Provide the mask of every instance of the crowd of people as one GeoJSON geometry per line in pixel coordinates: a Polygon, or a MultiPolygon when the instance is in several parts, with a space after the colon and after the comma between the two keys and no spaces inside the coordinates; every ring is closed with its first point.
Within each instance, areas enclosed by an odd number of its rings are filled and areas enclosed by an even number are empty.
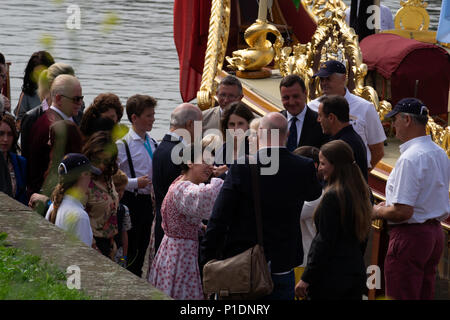
{"type": "MultiPolygon", "coordinates": [[[[411,98],[402,99],[387,116],[393,118],[397,136],[403,143],[400,147],[401,155],[387,183],[386,202],[375,204],[368,182],[368,173],[383,158],[386,135],[372,104],[350,93],[346,86],[346,67],[338,61],[326,61],[313,77],[319,77],[323,96],[307,104],[305,82],[297,75],[286,76],[280,83],[281,101],[285,110],[258,117],[242,102],[242,85],[235,76],[226,76],[217,89],[218,106],[204,111],[191,103],[182,103],[171,112],[169,132],[158,142],[150,136],[157,111],[157,100],[149,95],[136,94],[128,98],[125,107],[114,93],[100,93],[88,107],[84,105],[81,84],[71,66],[54,60],[47,51],[33,53],[27,65],[19,103],[13,112],[6,97],[0,97],[0,190],[40,213],[45,219],[79,238],[83,242],[139,277],[145,277],[153,285],[175,299],[206,299],[202,287],[202,270],[207,261],[235,256],[256,244],[254,192],[250,164],[256,163],[260,173],[256,187],[260,187],[264,248],[274,286],[272,293],[265,299],[362,299],[367,292],[365,254],[372,219],[386,219],[392,232],[385,264],[386,295],[395,299],[432,299],[437,265],[444,246],[444,238],[439,222],[447,218],[450,212],[448,193],[450,176],[448,156],[426,134],[428,110],[420,100],[411,98]],[[301,267],[301,279],[296,283],[294,269],[301,267]],[[125,112],[131,127],[119,123],[125,112]],[[144,260],[148,252],[148,270],[143,274],[144,260]],[[203,129],[200,133],[196,129],[200,123],[203,129]]],[[[0,58],[0,80],[5,78],[5,60],[0,58]]]]}

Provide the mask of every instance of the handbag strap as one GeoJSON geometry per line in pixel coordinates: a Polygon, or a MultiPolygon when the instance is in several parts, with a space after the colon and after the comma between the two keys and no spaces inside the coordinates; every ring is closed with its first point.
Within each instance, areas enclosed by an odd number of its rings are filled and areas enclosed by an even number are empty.
{"type": "MultiPolygon", "coordinates": [[[[124,139],[122,139],[123,142],[125,147],[126,155],[127,153],[127,158],[130,170],[131,178],[135,178],[136,176],[133,163],[132,161],[130,152],[128,144],[126,140],[124,139]]],[[[137,194],[137,189],[134,190],[135,194],[137,194]]]]}
{"type": "Polygon", "coordinates": [[[256,220],[257,232],[257,240],[259,245],[263,246],[263,233],[262,220],[261,211],[260,190],[258,176],[258,166],[255,164],[250,164],[252,179],[254,205],[255,209],[256,220]]]}

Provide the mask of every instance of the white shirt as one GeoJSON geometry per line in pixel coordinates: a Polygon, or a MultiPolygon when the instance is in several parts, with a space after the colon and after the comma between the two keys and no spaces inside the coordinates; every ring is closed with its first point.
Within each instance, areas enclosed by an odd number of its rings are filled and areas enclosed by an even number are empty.
{"type": "MultiPolygon", "coordinates": [[[[130,127],[129,132],[121,139],[116,142],[118,150],[118,166],[128,177],[128,183],[125,190],[132,192],[137,188],[139,194],[145,194],[149,195],[151,191],[151,185],[148,185],[144,188],[138,190],[138,178],[147,175],[150,180],[152,180],[152,159],[144,145],[145,140],[143,139],[130,127]],[[127,142],[132,160],[136,177],[137,178],[131,178],[131,173],[124,143],[123,144],[123,139],[127,142]]],[[[150,137],[147,132],[146,134],[148,137],[153,155],[156,148],[156,144],[150,137]]]]}
{"type": "MultiPolygon", "coordinates": [[[[90,223],[89,217],[82,204],[79,200],[69,195],[65,195],[58,209],[55,222],[55,225],[71,234],[73,234],[90,247],[92,245],[93,237],[92,229],[90,223]]],[[[53,210],[53,202],[46,213],[45,219],[50,220],[50,214],[53,210]]]]}
{"type": "MultiPolygon", "coordinates": [[[[391,11],[387,6],[380,4],[380,30],[386,30],[395,29],[394,21],[392,12],[391,11]]],[[[349,6],[345,11],[346,16],[345,19],[347,25],[350,25],[350,12],[351,8],[349,6]]],[[[359,0],[358,2],[358,6],[357,10],[359,10],[359,0]]],[[[374,13],[373,11],[370,12],[374,13]]],[[[375,21],[372,22],[376,23],[375,21]]]]}
{"type": "Polygon", "coordinates": [[[296,145],[298,145],[300,138],[303,125],[306,113],[307,106],[305,105],[304,109],[296,116],[291,115],[287,110],[287,112],[288,128],[290,129],[292,123],[291,121],[294,117],[297,118],[298,121],[296,121],[297,135],[296,145]]]}
{"type": "MultiPolygon", "coordinates": [[[[368,166],[371,169],[371,153],[368,146],[380,143],[386,141],[386,136],[382,125],[375,107],[372,103],[362,98],[350,93],[346,87],[346,94],[344,96],[349,104],[349,110],[350,122],[355,130],[361,137],[366,146],[368,166]]],[[[319,101],[320,97],[307,104],[312,109],[318,112],[319,101]]]]}
{"type": "Polygon", "coordinates": [[[310,247],[313,240],[316,235],[317,231],[314,224],[313,214],[316,208],[319,204],[322,199],[322,194],[318,199],[311,201],[305,201],[303,205],[300,217],[300,223],[302,238],[304,257],[302,265],[299,267],[306,267],[307,263],[307,259],[310,247]]]}
{"type": "Polygon", "coordinates": [[[405,223],[422,223],[429,219],[437,219],[441,221],[445,220],[448,216],[450,212],[449,192],[450,174],[450,161],[444,150],[437,145],[432,141],[430,136],[422,136],[410,140],[400,145],[400,155],[387,181],[386,188],[386,205],[392,205],[395,203],[408,205],[414,207],[413,216],[405,223]]]}
{"type": "Polygon", "coordinates": [[[51,109],[58,113],[63,119],[64,120],[71,120],[73,123],[73,119],[72,117],[68,117],[66,114],[56,107],[52,105],[51,107],[50,105],[50,109],[51,109]]]}

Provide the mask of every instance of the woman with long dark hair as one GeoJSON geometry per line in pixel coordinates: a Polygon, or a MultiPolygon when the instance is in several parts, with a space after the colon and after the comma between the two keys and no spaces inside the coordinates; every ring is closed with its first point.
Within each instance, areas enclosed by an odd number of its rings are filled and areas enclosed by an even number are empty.
{"type": "Polygon", "coordinates": [[[229,166],[240,157],[249,154],[249,142],[248,138],[245,134],[250,127],[250,122],[255,118],[251,110],[243,103],[239,101],[236,101],[227,106],[223,114],[221,121],[221,128],[223,136],[225,140],[222,150],[218,152],[216,159],[216,163],[220,165],[225,164],[229,166]],[[229,149],[233,146],[232,150],[229,149]]]}
{"type": "Polygon", "coordinates": [[[311,245],[305,270],[295,290],[297,296],[313,299],[354,299],[361,300],[366,288],[366,271],[364,261],[364,253],[371,225],[371,206],[369,188],[354,158],[352,150],[348,144],[341,140],[334,140],[322,146],[319,155],[319,170],[327,184],[322,199],[314,213],[314,217],[317,233],[311,245]]]}
{"type": "Polygon", "coordinates": [[[12,115],[5,113],[0,113],[0,151],[6,163],[7,169],[9,172],[10,180],[10,184],[12,188],[12,196],[18,201],[22,202],[23,204],[27,204],[28,200],[26,192],[26,159],[23,157],[17,154],[18,148],[17,144],[18,138],[18,133],[16,129],[15,121],[12,115]]]}
{"type": "Polygon", "coordinates": [[[37,92],[38,84],[39,77],[41,72],[51,66],[55,62],[51,54],[46,51],[39,51],[33,53],[30,58],[25,69],[23,81],[22,90],[17,106],[15,110],[15,115],[18,121],[20,121],[24,114],[31,109],[39,105],[41,101],[37,92]]]}

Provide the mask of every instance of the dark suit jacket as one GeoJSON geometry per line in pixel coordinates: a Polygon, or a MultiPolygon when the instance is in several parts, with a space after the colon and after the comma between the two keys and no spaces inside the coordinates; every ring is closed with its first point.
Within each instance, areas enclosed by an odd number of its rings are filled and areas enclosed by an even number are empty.
{"type": "MultiPolygon", "coordinates": [[[[25,113],[22,118],[20,132],[21,130],[21,154],[27,159],[29,158],[30,146],[30,136],[32,127],[39,117],[44,114],[42,104],[40,104],[25,113]]],[[[77,116],[73,117],[75,123],[78,125],[80,124],[83,113],[84,107],[84,101],[82,107],[79,112],[77,116]]]]}
{"type": "Polygon", "coordinates": [[[368,180],[368,168],[367,153],[366,146],[362,139],[359,135],[353,128],[354,127],[350,124],[342,129],[335,135],[330,138],[330,140],[341,140],[347,143],[352,148],[355,160],[359,167],[367,183],[368,180]]]}
{"type": "MultiPolygon", "coordinates": [[[[316,172],[312,160],[294,155],[285,148],[279,148],[279,168],[277,173],[273,175],[259,175],[263,228],[263,236],[264,248],[267,260],[271,262],[271,269],[273,273],[288,271],[302,263],[303,259],[302,239],[299,221],[303,202],[317,199],[321,194],[322,188],[317,179],[316,172]]],[[[255,214],[253,198],[253,190],[250,165],[246,164],[233,164],[230,168],[215,203],[212,214],[208,222],[206,234],[201,244],[201,265],[214,258],[227,258],[242,252],[256,244],[257,240],[255,222],[255,214]]],[[[258,152],[258,163],[262,156],[264,149],[258,152]]],[[[268,165],[257,164],[259,169],[267,168],[268,165]]],[[[266,149],[272,156],[274,149],[266,149]]]]}
{"type": "Polygon", "coordinates": [[[11,152],[9,152],[9,156],[14,169],[15,176],[16,182],[16,192],[14,196],[15,199],[28,206],[28,197],[26,191],[26,167],[27,163],[25,158],[21,156],[11,152]]]}
{"type": "Polygon", "coordinates": [[[50,153],[51,149],[48,144],[49,138],[49,129],[52,124],[57,121],[64,120],[58,113],[51,109],[48,109],[40,116],[32,126],[30,137],[30,143],[28,165],[28,172],[27,170],[28,177],[27,182],[28,194],[39,193],[44,181],[44,175],[48,167],[50,160],[50,153]]]}
{"type": "MultiPolygon", "coordinates": [[[[363,243],[359,242],[355,234],[352,219],[348,213],[346,220],[341,221],[340,203],[335,191],[331,190],[324,194],[322,199],[316,210],[314,221],[317,229],[317,233],[311,245],[308,255],[308,262],[301,279],[309,283],[308,294],[312,299],[316,298],[323,299],[338,299],[355,298],[360,297],[365,291],[366,273],[364,261],[365,242],[363,243]]],[[[351,210],[352,201],[348,196],[346,199],[347,211],[351,210]]]]}
{"type": "Polygon", "coordinates": [[[0,152],[0,191],[3,192],[9,196],[12,196],[12,190],[11,179],[6,159],[4,157],[2,152],[0,152]]]}
{"type": "MultiPolygon", "coordinates": [[[[313,146],[319,148],[328,141],[328,136],[324,135],[320,124],[317,120],[318,114],[307,106],[306,105],[307,110],[306,111],[305,117],[299,141],[297,147],[304,146],[313,146]]],[[[281,113],[287,118],[287,111],[282,109],[281,113]]]]}
{"type": "Polygon", "coordinates": [[[164,234],[161,225],[161,216],[160,209],[165,196],[171,184],[181,173],[181,169],[179,165],[175,165],[171,160],[171,153],[174,147],[182,141],[178,140],[173,141],[174,138],[167,133],[163,138],[157,149],[155,151],[153,157],[153,185],[155,194],[156,210],[155,239],[155,248],[157,250],[164,234]]]}

